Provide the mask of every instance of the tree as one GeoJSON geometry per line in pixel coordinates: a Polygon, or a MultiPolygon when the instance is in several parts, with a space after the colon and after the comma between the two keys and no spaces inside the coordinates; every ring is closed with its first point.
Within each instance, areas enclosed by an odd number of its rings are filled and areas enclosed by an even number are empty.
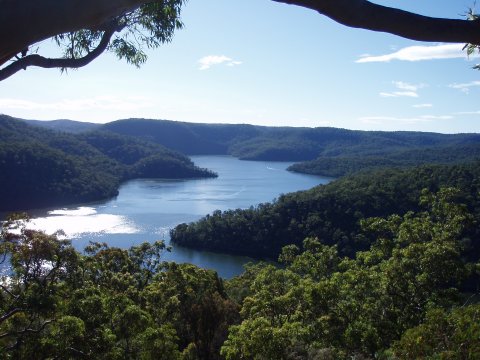
{"type": "MultiPolygon", "coordinates": [[[[146,61],[146,54],[142,51],[143,47],[157,47],[163,43],[170,41],[175,30],[182,27],[179,17],[184,0],[164,0],[152,2],[151,0],[82,0],[45,0],[41,2],[34,0],[0,0],[0,68],[0,81],[31,65],[47,68],[77,68],[87,65],[105,51],[112,51],[121,59],[138,66],[146,61]],[[64,53],[62,58],[50,59],[35,53],[35,44],[49,38],[53,39],[64,53]]],[[[463,43],[469,44],[468,51],[477,51],[480,44],[480,22],[477,16],[471,12],[466,20],[434,18],[374,4],[365,0],[272,0],[277,2],[299,6],[314,10],[346,26],[390,33],[417,41],[463,43]]]]}
{"type": "Polygon", "coordinates": [[[34,0],[0,0],[0,36],[1,40],[0,53],[0,66],[10,62],[0,70],[0,80],[4,80],[17,72],[30,66],[37,66],[45,68],[77,68],[87,65],[105,51],[112,51],[121,59],[138,66],[147,60],[143,47],[154,48],[171,40],[175,30],[181,28],[182,24],[179,19],[181,6],[185,0],[165,0],[154,2],[143,0],[89,0],[85,1],[71,0],[48,0],[40,3],[34,0]],[[47,58],[35,53],[34,44],[49,38],[53,39],[63,52],[63,58],[47,58]],[[18,28],[18,24],[23,24],[20,31],[11,31],[18,28]]]}
{"type": "Polygon", "coordinates": [[[67,282],[78,262],[78,255],[68,241],[57,239],[56,235],[47,235],[41,232],[27,229],[25,225],[26,217],[22,216],[12,216],[2,224],[0,234],[0,308],[0,350],[0,358],[3,350],[15,354],[15,358],[30,357],[22,349],[29,340],[40,335],[45,328],[55,321],[56,304],[62,296],[62,288],[59,283],[67,282]]]}
{"type": "Polygon", "coordinates": [[[227,335],[227,327],[239,321],[239,306],[228,298],[222,281],[214,271],[201,269],[189,264],[165,263],[162,259],[163,251],[168,251],[163,242],[145,243],[126,249],[113,248],[101,243],[91,243],[82,255],[76,251],[68,240],[61,240],[55,235],[48,235],[40,231],[28,230],[27,217],[15,215],[0,225],[0,359],[132,359],[151,360],[220,359],[219,350],[227,335]]]}
{"type": "Polygon", "coordinates": [[[478,305],[465,310],[458,306],[463,303],[460,284],[472,274],[474,264],[465,262],[463,243],[465,231],[474,219],[466,206],[458,203],[459,192],[453,188],[442,188],[436,193],[422,192],[421,205],[426,207],[426,211],[382,218],[370,218],[362,222],[366,231],[373,232],[377,240],[368,251],[357,252],[355,259],[339,257],[336,247],[323,245],[317,239],[307,238],[302,247],[286,246],[280,258],[286,265],[284,269],[271,266],[257,267],[255,278],[234,281],[230,286],[249,286],[249,293],[243,298],[241,311],[242,323],[230,326],[228,337],[220,351],[227,360],[248,359],[394,359],[383,356],[392,351],[402,359],[415,359],[432,354],[447,354],[453,350],[465,347],[462,357],[440,357],[447,359],[473,359],[478,353],[478,305]],[[458,309],[447,315],[447,309],[458,309]],[[400,339],[391,350],[393,342],[400,339]]]}

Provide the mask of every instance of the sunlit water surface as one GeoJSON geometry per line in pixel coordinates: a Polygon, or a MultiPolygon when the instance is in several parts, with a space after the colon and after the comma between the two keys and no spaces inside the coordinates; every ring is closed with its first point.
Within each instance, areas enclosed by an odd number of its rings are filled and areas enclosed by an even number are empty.
{"type": "MultiPolygon", "coordinates": [[[[245,208],[264,202],[271,201],[283,193],[307,189],[317,185],[327,183],[329,179],[321,177],[287,172],[286,168],[292,163],[243,161],[227,156],[194,156],[193,160],[197,165],[216,171],[220,176],[214,179],[180,180],[143,179],[130,181],[122,185],[116,198],[96,203],[83,204],[61,209],[45,209],[32,211],[34,227],[51,233],[61,229],[80,251],[91,241],[105,242],[112,246],[125,248],[146,241],[164,240],[169,245],[169,231],[178,224],[192,222],[217,209],[221,210],[245,208]]],[[[244,264],[252,260],[244,257],[200,251],[174,246],[172,252],[165,255],[164,259],[182,263],[187,262],[203,267],[216,270],[222,277],[229,278],[242,272],[244,264]]]]}

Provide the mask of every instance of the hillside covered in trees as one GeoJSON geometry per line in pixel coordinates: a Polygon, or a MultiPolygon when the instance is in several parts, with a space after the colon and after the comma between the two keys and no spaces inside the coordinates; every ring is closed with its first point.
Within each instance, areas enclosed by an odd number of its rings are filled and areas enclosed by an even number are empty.
{"type": "MultiPolygon", "coordinates": [[[[318,238],[323,244],[335,245],[341,255],[354,256],[357,251],[368,249],[373,240],[360,231],[362,219],[381,216],[386,217],[392,214],[404,214],[410,211],[419,211],[418,200],[424,188],[436,193],[443,185],[460,189],[459,196],[473,214],[480,218],[480,162],[475,162],[470,164],[449,166],[431,165],[403,170],[392,169],[361,173],[347,177],[304,191],[282,195],[275,202],[262,204],[246,209],[216,211],[193,223],[179,225],[171,231],[171,239],[176,244],[200,249],[246,255],[258,258],[276,259],[284,246],[291,244],[300,246],[306,237],[318,238]]],[[[480,224],[476,224],[470,235],[475,240],[472,250],[476,255],[480,250],[480,224]]]]}
{"type": "Polygon", "coordinates": [[[0,240],[0,266],[9,265],[9,276],[0,275],[0,358],[5,359],[59,358],[200,360],[281,359],[476,359],[480,356],[479,325],[480,308],[478,304],[479,277],[478,254],[471,251],[471,228],[478,219],[462,201],[466,199],[457,188],[442,188],[437,192],[421,191],[418,210],[389,216],[362,219],[358,233],[372,239],[371,246],[351,258],[340,255],[341,245],[326,245],[311,236],[299,244],[283,246],[279,259],[285,266],[279,267],[263,263],[248,266],[241,276],[225,282],[213,272],[190,265],[163,262],[161,256],[167,249],[163,243],[145,243],[129,249],[109,248],[106,244],[91,243],[83,253],[77,252],[68,241],[24,228],[24,220],[13,218],[3,224],[0,240]]]}
{"type": "Polygon", "coordinates": [[[195,178],[217,176],[213,172],[196,167],[188,157],[157,144],[143,141],[130,137],[104,131],[85,132],[75,135],[41,128],[29,125],[23,121],[2,115],[0,119],[0,196],[0,211],[8,211],[99,200],[116,195],[121,182],[134,178],[195,178]]]}
{"type": "Polygon", "coordinates": [[[287,170],[296,172],[333,177],[338,177],[362,171],[367,171],[385,168],[405,168],[412,167],[423,164],[456,164],[469,162],[480,159],[480,143],[475,142],[469,143],[468,140],[465,144],[445,145],[441,145],[434,147],[427,147],[393,151],[382,155],[343,155],[331,157],[326,156],[322,156],[314,160],[293,164],[287,170]]]}
{"type": "MultiPolygon", "coordinates": [[[[0,240],[0,356],[6,359],[54,358],[157,359],[174,360],[311,359],[475,359],[480,356],[479,325],[480,309],[478,304],[480,284],[480,162],[449,165],[429,165],[362,171],[309,190],[280,196],[276,201],[241,210],[216,211],[196,222],[177,226],[171,233],[172,241],[185,246],[279,261],[246,265],[244,273],[226,282],[214,272],[190,265],[162,262],[162,254],[169,250],[163,242],[145,243],[128,249],[110,248],[107,244],[91,243],[82,254],[74,249],[69,241],[26,228],[25,220],[14,217],[3,224],[0,240]]],[[[135,139],[103,129],[71,135],[35,128],[28,163],[34,166],[40,153],[57,161],[39,167],[47,173],[58,168],[58,174],[65,174],[65,165],[85,161],[71,170],[103,169],[103,177],[119,182],[115,175],[120,173],[124,178],[155,175],[164,157],[182,163],[184,156],[161,147],[158,143],[135,139]],[[159,148],[168,154],[160,157],[159,148]]],[[[3,123],[4,144],[13,144],[17,136],[18,123],[10,119],[3,123]]],[[[456,160],[455,144],[449,144],[444,151],[456,160]]],[[[435,156],[426,148],[423,156],[430,162],[435,156]]],[[[21,124],[21,134],[29,134],[31,127],[21,124]]],[[[101,181],[86,172],[84,181],[101,181]]],[[[464,137],[464,151],[473,151],[464,137]]]]}
{"type": "Polygon", "coordinates": [[[320,128],[271,127],[241,124],[237,125],[225,124],[204,124],[168,121],[164,120],[129,119],[116,121],[105,124],[103,128],[116,133],[136,136],[146,140],[155,142],[188,155],[201,155],[208,154],[231,155],[241,159],[250,160],[291,161],[313,160],[321,156],[327,157],[354,156],[375,156],[380,157],[398,151],[416,149],[466,145],[480,145],[480,134],[460,134],[452,135],[433,133],[403,132],[359,131],[324,127],[320,128]]]}
{"type": "Polygon", "coordinates": [[[133,136],[144,141],[153,142],[187,155],[231,155],[243,160],[288,161],[300,162],[289,167],[289,171],[332,177],[339,177],[359,171],[394,167],[405,168],[425,164],[452,164],[477,160],[480,154],[480,134],[447,134],[412,132],[359,131],[333,128],[316,128],[270,127],[241,124],[207,124],[145,119],[128,119],[115,121],[102,125],[64,120],[46,121],[28,121],[33,125],[75,133],[93,129],[104,130],[122,135],[133,136]]]}

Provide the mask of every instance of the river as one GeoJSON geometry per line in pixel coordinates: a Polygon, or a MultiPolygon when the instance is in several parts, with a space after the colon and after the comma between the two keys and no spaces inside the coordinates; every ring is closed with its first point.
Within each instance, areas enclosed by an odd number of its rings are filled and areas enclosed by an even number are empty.
{"type": "MultiPolygon", "coordinates": [[[[327,183],[330,179],[322,177],[289,172],[285,169],[292,163],[286,162],[242,161],[228,156],[195,156],[191,158],[198,166],[208,168],[218,173],[218,178],[189,180],[138,179],[122,184],[117,197],[101,202],[84,204],[63,208],[35,210],[29,213],[33,216],[33,226],[49,233],[62,229],[77,249],[82,250],[89,241],[105,242],[112,246],[125,248],[146,241],[164,240],[169,245],[169,230],[179,224],[191,222],[217,209],[222,210],[244,208],[273,200],[281,194],[310,188],[316,185],[327,183]]],[[[244,257],[200,251],[174,246],[172,252],[166,254],[163,259],[180,263],[187,262],[206,268],[216,270],[223,278],[230,278],[242,272],[244,264],[252,260],[244,257]]]]}

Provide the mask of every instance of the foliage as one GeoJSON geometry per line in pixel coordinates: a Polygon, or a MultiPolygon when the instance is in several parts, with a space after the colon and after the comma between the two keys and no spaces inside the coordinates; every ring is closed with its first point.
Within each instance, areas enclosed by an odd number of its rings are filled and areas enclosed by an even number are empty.
{"type": "MultiPolygon", "coordinates": [[[[355,259],[341,258],[334,247],[323,245],[316,239],[306,238],[302,249],[285,247],[281,257],[286,263],[286,267],[281,269],[270,266],[260,268],[254,277],[248,281],[250,292],[242,301],[242,324],[232,326],[221,352],[228,359],[362,359],[387,358],[389,350],[404,359],[422,358],[446,347],[446,354],[462,343],[465,348],[462,356],[441,358],[455,358],[474,359],[478,346],[478,306],[464,309],[458,307],[461,303],[459,284],[472,274],[472,267],[462,259],[463,248],[461,235],[472,219],[465,206],[455,202],[457,191],[453,189],[442,189],[436,194],[423,192],[422,203],[428,208],[424,212],[369,219],[364,223],[365,230],[375,232],[377,240],[368,251],[359,252],[355,259]],[[448,316],[446,310],[453,306],[455,310],[448,316]],[[418,325],[426,318],[425,325],[418,325]],[[394,343],[393,350],[387,349],[394,343]]],[[[238,286],[238,280],[233,281],[238,286]]]]}
{"type": "MultiPolygon", "coordinates": [[[[469,57],[476,54],[475,53],[480,53],[480,46],[477,44],[473,44],[469,43],[464,46],[463,50],[466,51],[466,52],[469,57]]],[[[475,13],[475,9],[474,8],[470,8],[466,15],[467,19],[470,21],[474,21],[479,22],[480,18],[479,14],[475,13]]],[[[478,64],[473,67],[473,69],[480,70],[480,64],[478,64]]]]}
{"type": "MultiPolygon", "coordinates": [[[[0,61],[0,66],[11,60],[12,62],[0,69],[0,80],[7,78],[17,72],[30,66],[38,66],[46,68],[60,68],[62,72],[69,68],[77,68],[87,65],[105,51],[112,52],[118,58],[138,67],[147,61],[146,48],[156,48],[163,44],[171,41],[175,30],[181,29],[183,25],[180,19],[180,12],[185,0],[164,0],[151,2],[125,2],[117,5],[104,3],[85,4],[80,10],[72,3],[66,3],[63,7],[49,13],[50,19],[42,18],[45,23],[58,21],[51,29],[37,29],[42,26],[37,26],[25,29],[20,41],[25,42],[25,38],[32,37],[31,43],[18,44],[10,43],[11,49],[4,49],[0,61]],[[42,52],[43,48],[42,44],[36,43],[47,38],[53,40],[62,55],[58,58],[47,58],[38,54],[42,52]],[[65,24],[65,18],[71,18],[71,25],[65,24]],[[76,10],[76,14],[71,14],[72,10],[76,10]],[[35,31],[42,32],[36,36],[35,31]],[[56,15],[62,18],[55,20],[56,15]]],[[[15,13],[15,8],[11,9],[7,3],[2,3],[5,12],[21,18],[26,15],[15,13]]],[[[30,10],[26,13],[41,13],[44,9],[30,10]]],[[[30,4],[23,5],[28,9],[30,4]]]]}
{"type": "Polygon", "coordinates": [[[414,358],[431,359],[475,359],[480,357],[480,342],[477,337],[480,332],[480,304],[475,304],[456,308],[450,311],[440,308],[435,308],[428,311],[424,322],[416,327],[408,330],[403,334],[402,338],[394,343],[392,349],[392,353],[399,359],[410,359],[414,358]]]}
{"type": "Polygon", "coordinates": [[[187,264],[164,263],[161,259],[163,252],[168,251],[163,242],[145,243],[127,250],[109,247],[105,244],[92,243],[83,255],[74,250],[69,241],[27,229],[24,217],[11,219],[3,225],[0,248],[3,269],[7,272],[0,279],[0,353],[4,359],[57,358],[150,359],[187,359],[191,354],[196,359],[218,359],[220,346],[225,338],[228,326],[238,320],[238,308],[226,295],[222,282],[214,272],[197,268],[187,264]]]}
{"type": "Polygon", "coordinates": [[[475,274],[479,257],[472,258],[464,237],[475,220],[468,207],[460,202],[460,190],[442,187],[438,192],[421,191],[420,211],[361,220],[362,231],[370,233],[374,241],[368,250],[358,252],[353,259],[339,255],[338,246],[325,245],[316,238],[306,238],[300,246],[290,245],[283,248],[280,258],[284,266],[262,263],[248,265],[244,273],[226,283],[213,272],[190,265],[162,262],[162,254],[170,249],[162,242],[146,243],[127,249],[112,248],[100,243],[91,243],[82,255],[74,250],[69,241],[28,229],[25,216],[12,217],[3,224],[0,242],[0,268],[4,270],[0,280],[0,355],[6,359],[53,358],[144,359],[393,359],[427,358],[476,359],[478,352],[478,305],[461,306],[467,297],[470,304],[476,297],[463,292],[471,288],[478,292],[480,284],[475,274]]]}

